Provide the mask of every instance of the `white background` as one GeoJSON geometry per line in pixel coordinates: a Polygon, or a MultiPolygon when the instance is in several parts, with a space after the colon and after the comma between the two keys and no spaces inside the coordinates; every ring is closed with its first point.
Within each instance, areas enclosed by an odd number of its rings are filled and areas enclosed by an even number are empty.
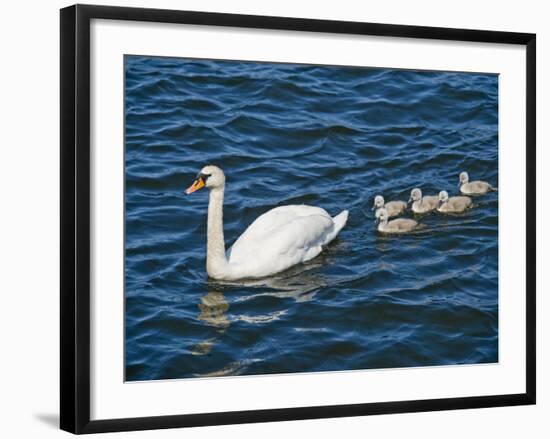
{"type": "MultiPolygon", "coordinates": [[[[6,437],[54,437],[66,434],[57,431],[58,393],[58,213],[59,209],[58,120],[58,8],[69,4],[57,1],[43,2],[6,3],[3,7],[1,29],[2,64],[0,70],[2,125],[0,171],[1,219],[0,254],[2,302],[0,324],[2,347],[0,402],[1,417],[0,430],[6,437]]],[[[538,33],[538,145],[547,144],[548,134],[542,122],[550,117],[546,106],[549,89],[543,78],[549,76],[547,53],[550,36],[544,2],[526,1],[510,4],[494,1],[485,2],[464,0],[448,4],[436,1],[357,2],[341,0],[337,2],[275,1],[157,1],[111,2],[104,0],[103,4],[168,8],[410,24],[534,32],[538,33]]],[[[550,407],[548,379],[539,372],[539,405],[535,406],[418,414],[411,414],[251,425],[119,434],[114,437],[169,437],[212,438],[221,436],[267,437],[313,435],[326,438],[344,434],[348,437],[381,437],[434,438],[495,437],[547,437],[550,430],[547,417],[550,407]]],[[[549,153],[540,148],[538,153],[539,189],[538,235],[539,239],[538,263],[539,371],[548,366],[548,327],[543,317],[548,301],[542,296],[548,285],[548,277],[543,274],[550,261],[543,244],[550,245],[548,234],[541,227],[549,211],[542,202],[550,187],[549,178],[542,173],[549,163],[549,153]]]]}

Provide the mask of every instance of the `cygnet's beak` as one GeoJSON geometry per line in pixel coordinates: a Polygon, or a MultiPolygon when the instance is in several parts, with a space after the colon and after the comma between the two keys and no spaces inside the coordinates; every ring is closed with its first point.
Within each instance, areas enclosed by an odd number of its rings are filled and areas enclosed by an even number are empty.
{"type": "Polygon", "coordinates": [[[205,182],[203,178],[202,177],[198,177],[190,187],[185,190],[185,193],[188,195],[204,187],[205,187],[205,182]]]}
{"type": "Polygon", "coordinates": [[[371,209],[372,210],[370,211],[375,210],[376,206],[376,202],[371,209]]]}
{"type": "Polygon", "coordinates": [[[407,205],[411,204],[413,201],[412,197],[410,198],[409,199],[407,203],[407,205]]]}

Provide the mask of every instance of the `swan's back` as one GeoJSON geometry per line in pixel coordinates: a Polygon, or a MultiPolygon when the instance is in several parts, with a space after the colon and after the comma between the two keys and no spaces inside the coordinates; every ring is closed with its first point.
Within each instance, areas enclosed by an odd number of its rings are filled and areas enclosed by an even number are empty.
{"type": "Polygon", "coordinates": [[[390,201],[386,203],[385,203],[383,207],[387,210],[388,216],[389,218],[394,217],[399,215],[405,212],[407,208],[407,203],[403,201],[397,200],[395,201],[390,201]]]}
{"type": "Polygon", "coordinates": [[[430,212],[438,208],[439,202],[439,196],[423,196],[422,199],[414,202],[412,208],[413,212],[418,213],[425,213],[430,212]]]}
{"type": "Polygon", "coordinates": [[[448,199],[446,203],[441,206],[437,211],[444,212],[453,212],[458,213],[463,212],[472,206],[472,202],[471,198],[464,196],[456,196],[448,199]]]}
{"type": "Polygon", "coordinates": [[[461,193],[469,195],[484,194],[490,191],[494,190],[491,185],[487,182],[483,181],[475,181],[462,184],[460,188],[461,193]]]}
{"type": "Polygon", "coordinates": [[[262,239],[265,235],[299,217],[306,217],[314,215],[319,215],[331,219],[330,215],[323,209],[318,207],[303,205],[288,205],[274,208],[259,216],[245,231],[238,239],[235,243],[234,246],[241,240],[249,240],[262,239]]]}
{"type": "Polygon", "coordinates": [[[320,253],[323,245],[331,241],[345,224],[347,217],[347,211],[345,211],[345,218],[340,217],[343,213],[334,218],[340,218],[337,223],[324,209],[318,207],[302,205],[289,205],[275,208],[263,214],[254,221],[237,240],[227,252],[227,257],[230,264],[246,266],[247,270],[254,271],[257,275],[263,271],[281,271],[293,265],[312,259],[320,253]]]}
{"type": "Polygon", "coordinates": [[[379,227],[379,231],[385,233],[406,233],[414,230],[418,225],[417,221],[411,219],[405,218],[399,218],[389,222],[385,225],[381,225],[381,227],[379,227]]]}

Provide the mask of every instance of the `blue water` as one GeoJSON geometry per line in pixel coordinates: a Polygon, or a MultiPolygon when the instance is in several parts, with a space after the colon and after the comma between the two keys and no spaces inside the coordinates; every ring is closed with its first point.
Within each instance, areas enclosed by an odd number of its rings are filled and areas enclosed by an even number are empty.
{"type": "Polygon", "coordinates": [[[440,72],[127,56],[125,60],[125,233],[125,336],[126,380],[138,380],[464,364],[498,362],[498,192],[474,198],[475,208],[462,215],[431,214],[420,218],[421,228],[411,235],[381,236],[376,230],[371,205],[376,194],[407,201],[411,188],[420,186],[425,194],[456,193],[460,171],[498,186],[498,75],[440,72]],[[205,164],[218,164],[227,175],[224,215],[226,245],[230,245],[257,216],[278,205],[303,203],[323,207],[333,215],[349,208],[351,218],[337,239],[316,259],[268,279],[230,284],[209,280],[205,271],[207,189],[187,196],[183,192],[205,164]]]}

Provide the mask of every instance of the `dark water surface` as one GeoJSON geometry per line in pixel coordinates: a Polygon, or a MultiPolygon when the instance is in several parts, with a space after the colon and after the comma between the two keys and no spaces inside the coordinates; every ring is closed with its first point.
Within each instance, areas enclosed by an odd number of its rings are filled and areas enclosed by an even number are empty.
{"type": "Polygon", "coordinates": [[[498,362],[498,192],[475,198],[475,208],[463,215],[449,216],[434,214],[420,218],[422,229],[407,236],[384,237],[377,233],[371,208],[375,194],[406,201],[413,186],[430,195],[444,189],[456,195],[459,172],[468,171],[472,179],[483,179],[498,187],[498,76],[487,74],[456,73],[141,57],[130,56],[125,61],[126,185],[126,342],[126,376],[129,381],[193,377],[498,362]],[[332,216],[347,208],[351,217],[338,238],[317,258],[274,277],[250,282],[229,284],[208,280],[205,268],[208,190],[185,196],[184,191],[205,164],[218,164],[227,175],[224,215],[227,248],[261,214],[278,205],[304,203],[324,207],[332,216]]]}

